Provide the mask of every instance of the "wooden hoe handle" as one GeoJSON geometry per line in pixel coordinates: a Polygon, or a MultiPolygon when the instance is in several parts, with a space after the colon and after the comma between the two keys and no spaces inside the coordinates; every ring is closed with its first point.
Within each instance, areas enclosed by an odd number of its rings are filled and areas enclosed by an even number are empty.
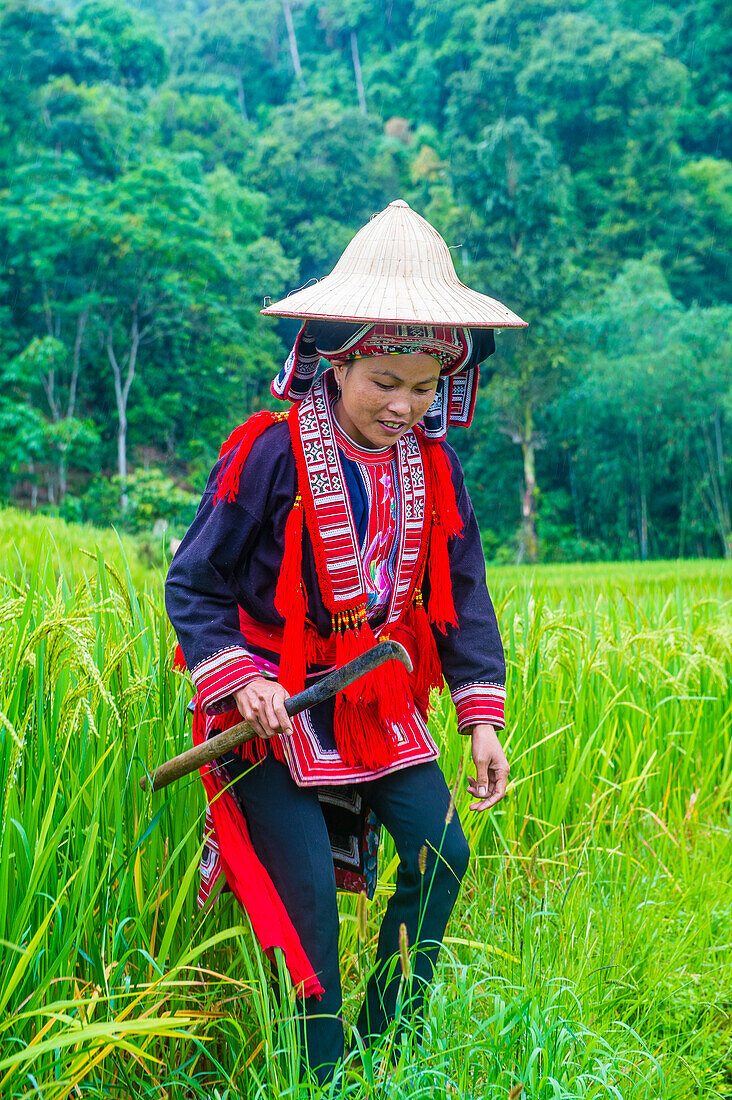
{"type": "MultiPolygon", "coordinates": [[[[391,659],[398,659],[411,673],[412,663],[406,650],[401,644],[392,640],[386,640],[379,643],[340,668],[336,669],[300,693],[285,700],[285,708],[290,718],[330,698],[369,672],[391,659]]],[[[154,791],[163,787],[211,762],[224,753],[238,747],[258,735],[249,722],[244,721],[209,738],[204,742],[161,764],[150,777],[142,776],[139,781],[141,788],[146,789],[149,783],[154,791]]]]}

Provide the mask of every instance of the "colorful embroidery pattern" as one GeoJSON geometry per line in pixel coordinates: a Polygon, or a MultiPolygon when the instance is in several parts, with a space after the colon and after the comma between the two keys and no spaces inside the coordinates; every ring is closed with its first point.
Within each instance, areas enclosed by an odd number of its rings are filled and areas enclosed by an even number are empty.
{"type": "Polygon", "coordinates": [[[396,458],[394,446],[381,451],[370,451],[358,446],[342,431],[334,417],[334,431],[338,447],[345,458],[356,464],[368,502],[366,531],[360,547],[367,595],[366,612],[368,619],[376,619],[386,614],[391,600],[393,585],[399,522],[399,496],[396,486],[396,458]]]}
{"type": "Polygon", "coordinates": [[[393,758],[388,765],[376,769],[366,766],[346,766],[336,748],[324,748],[319,740],[308,710],[293,718],[293,732],[291,736],[279,739],[292,777],[299,786],[308,786],[326,784],[334,786],[368,781],[412,765],[438,758],[439,752],[426,724],[413,706],[409,713],[398,723],[393,725],[395,748],[393,758]]]}
{"type": "Polygon", "coordinates": [[[245,686],[260,674],[249,652],[242,647],[232,646],[217,652],[191,670],[191,675],[197,690],[203,710],[208,713],[230,709],[232,692],[245,686]]]}
{"type": "Polygon", "coordinates": [[[472,348],[469,331],[459,327],[390,323],[363,325],[342,348],[333,352],[320,352],[332,363],[342,363],[358,357],[398,353],[422,353],[431,355],[439,361],[443,373],[452,374],[458,371],[464,366],[472,348]]]}
{"type": "Polygon", "coordinates": [[[472,681],[452,690],[452,697],[457,712],[458,730],[461,731],[477,723],[490,723],[499,728],[503,728],[505,724],[504,714],[506,694],[505,686],[482,681],[472,681]]]}
{"type": "MultiPolygon", "coordinates": [[[[309,395],[293,411],[292,436],[303,500],[314,549],[323,599],[330,612],[337,613],[366,607],[370,587],[365,574],[358,537],[345,484],[325,376],[312,387],[309,395]]],[[[418,578],[420,560],[425,549],[426,490],[424,470],[419,444],[414,431],[409,431],[395,443],[396,469],[395,487],[398,493],[399,525],[393,588],[386,622],[395,622],[401,615],[418,578]]]]}

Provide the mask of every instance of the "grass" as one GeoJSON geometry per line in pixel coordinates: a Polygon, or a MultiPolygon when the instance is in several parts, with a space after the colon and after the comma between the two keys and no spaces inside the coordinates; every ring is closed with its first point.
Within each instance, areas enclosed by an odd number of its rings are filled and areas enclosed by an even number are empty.
{"type": "MultiPolygon", "coordinates": [[[[119,534],[111,528],[98,528],[84,524],[69,524],[59,517],[0,506],[0,573],[7,576],[22,576],[28,572],[36,558],[41,544],[50,555],[56,572],[63,572],[72,585],[74,576],[83,576],[89,569],[89,559],[96,557],[97,548],[101,550],[104,557],[119,569],[128,569],[136,589],[155,582],[159,572],[150,563],[150,541],[119,534]]],[[[160,554],[162,558],[162,537],[160,554]]]]}
{"type": "MultiPolygon", "coordinates": [[[[391,1072],[377,1050],[322,1095],[505,1099],[511,1093],[536,1100],[732,1097],[732,845],[730,838],[732,629],[729,567],[710,562],[488,570],[508,653],[510,706],[506,744],[513,771],[510,795],[491,815],[471,816],[464,796],[457,805],[475,855],[448,935],[421,1047],[409,1036],[391,1072]]],[[[320,1093],[298,1079],[289,1001],[275,1006],[244,916],[229,899],[203,917],[194,906],[204,798],[197,779],[152,796],[139,790],[138,776],[186,744],[188,684],[171,670],[173,639],[163,611],[159,577],[137,563],[133,574],[114,538],[92,559],[77,553],[73,528],[51,543],[34,530],[20,533],[21,554],[7,554],[0,594],[0,1097],[303,1098],[320,1093]]],[[[348,1021],[354,1020],[396,861],[388,838],[382,855],[380,887],[360,934],[355,898],[342,897],[341,953],[348,1021]]],[[[466,744],[457,737],[449,701],[441,699],[432,718],[446,776],[453,782],[466,744]]]]}

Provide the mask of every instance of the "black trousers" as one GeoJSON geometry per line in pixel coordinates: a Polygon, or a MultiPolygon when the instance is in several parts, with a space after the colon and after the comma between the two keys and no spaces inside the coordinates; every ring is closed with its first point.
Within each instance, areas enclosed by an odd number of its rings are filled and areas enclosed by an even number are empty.
{"type": "MultiPolygon", "coordinates": [[[[426,986],[431,979],[445,929],[468,864],[469,850],[457,814],[447,822],[450,795],[436,761],[412,766],[359,786],[360,792],[393,838],[400,859],[394,894],[390,897],[380,931],[376,960],[356,1026],[364,1040],[381,1035],[396,1014],[402,973],[398,957],[400,924],[405,923],[410,950],[412,978],[405,1013],[420,1015],[426,986]]],[[[301,1025],[304,1057],[321,1082],[328,1078],[343,1055],[344,1041],[338,947],[339,922],[334,871],[328,835],[315,788],[300,788],[294,783],[286,766],[269,754],[254,768],[229,755],[225,762],[246,815],[254,850],[271,876],[325,992],[320,1000],[314,997],[303,1000],[301,1025]]]]}

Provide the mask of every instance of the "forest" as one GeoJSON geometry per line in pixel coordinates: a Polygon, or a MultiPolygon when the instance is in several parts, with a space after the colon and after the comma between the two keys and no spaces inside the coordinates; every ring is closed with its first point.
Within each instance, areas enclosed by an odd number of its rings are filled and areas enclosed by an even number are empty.
{"type": "Polygon", "coordinates": [[[296,325],[259,317],[262,302],[328,273],[355,231],[394,198],[403,198],[445,236],[463,282],[502,301],[531,323],[525,334],[502,333],[485,368],[472,430],[451,439],[464,462],[488,560],[499,562],[732,556],[731,460],[732,378],[729,245],[732,222],[732,15],[723,0],[387,0],[383,5],[360,0],[92,0],[79,4],[8,0],[0,6],[0,502],[136,532],[162,524],[177,532],[186,527],[223,438],[252,411],[272,403],[268,387],[295,337],[296,325]]]}

